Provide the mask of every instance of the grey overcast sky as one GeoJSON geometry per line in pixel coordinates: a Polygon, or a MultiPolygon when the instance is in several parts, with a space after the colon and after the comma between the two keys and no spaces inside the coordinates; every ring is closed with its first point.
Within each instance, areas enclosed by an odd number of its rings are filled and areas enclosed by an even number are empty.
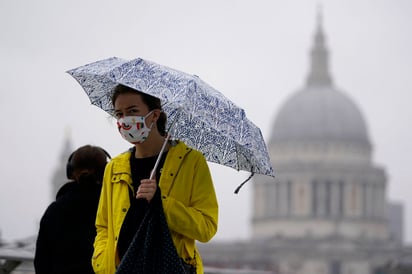
{"type": "MultiPolygon", "coordinates": [[[[140,57],[190,73],[198,75],[244,109],[251,120],[260,127],[265,138],[269,140],[274,119],[279,108],[292,93],[303,86],[309,67],[309,51],[312,46],[317,6],[322,5],[324,28],[331,57],[330,66],[335,85],[353,99],[360,108],[367,122],[370,137],[374,147],[373,162],[385,168],[388,177],[387,198],[404,203],[406,240],[412,242],[411,158],[412,154],[411,104],[412,80],[412,0],[290,0],[286,1],[270,0],[212,0],[204,1],[182,0],[169,1],[151,0],[119,0],[62,1],[46,0],[1,0],[0,5],[0,130],[1,134],[0,229],[4,240],[10,241],[36,234],[39,220],[50,201],[50,183],[53,171],[58,165],[65,138],[65,132],[69,127],[74,147],[88,144],[100,145],[114,155],[130,147],[118,134],[113,122],[104,112],[90,104],[82,89],[65,71],[87,63],[113,56],[129,59],[140,57]]],[[[210,164],[220,204],[220,225],[215,240],[245,239],[250,236],[252,182],[248,183],[236,196],[233,191],[249,174],[210,164]]]]}

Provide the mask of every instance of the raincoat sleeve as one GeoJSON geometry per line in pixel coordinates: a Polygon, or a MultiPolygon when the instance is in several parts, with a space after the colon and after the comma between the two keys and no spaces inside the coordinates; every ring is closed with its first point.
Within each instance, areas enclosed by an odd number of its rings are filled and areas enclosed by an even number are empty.
{"type": "Polygon", "coordinates": [[[163,206],[168,224],[171,231],[182,235],[188,238],[204,242],[210,241],[217,231],[218,217],[218,205],[214,187],[208,165],[204,157],[200,152],[193,150],[182,164],[175,180],[173,188],[169,195],[162,193],[163,206]]]}
{"type": "Polygon", "coordinates": [[[97,234],[94,243],[94,251],[92,259],[92,264],[93,268],[96,273],[101,273],[107,268],[105,260],[107,248],[108,234],[108,188],[111,184],[109,179],[111,176],[110,168],[106,167],[103,182],[102,191],[100,197],[96,219],[95,225],[97,234]]]}

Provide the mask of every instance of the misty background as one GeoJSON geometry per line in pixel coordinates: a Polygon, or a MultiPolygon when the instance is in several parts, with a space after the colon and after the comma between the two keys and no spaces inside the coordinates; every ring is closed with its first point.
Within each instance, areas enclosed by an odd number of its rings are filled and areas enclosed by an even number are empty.
{"type": "MultiPolygon", "coordinates": [[[[412,1],[408,0],[290,0],[286,1],[270,0],[239,1],[229,0],[189,1],[131,0],[109,1],[0,0],[0,7],[0,165],[0,236],[7,242],[37,234],[39,220],[52,198],[51,181],[54,170],[58,167],[65,140],[69,133],[74,149],[85,144],[101,145],[113,156],[131,147],[120,136],[115,126],[115,121],[99,108],[92,106],[82,88],[65,71],[92,62],[114,56],[127,59],[142,58],[199,76],[245,110],[248,118],[261,128],[265,140],[269,141],[274,120],[281,105],[297,90],[303,86],[309,69],[309,51],[312,46],[316,23],[317,8],[321,5],[326,43],[330,53],[330,70],[336,87],[344,91],[360,108],[366,121],[374,149],[373,162],[384,167],[388,177],[387,192],[388,199],[402,202],[405,207],[405,234],[407,242],[412,242],[411,158],[412,154],[411,102],[412,84],[412,1]]],[[[214,164],[210,164],[220,205],[219,229],[214,241],[245,239],[249,237],[252,205],[252,182],[247,183],[237,195],[232,192],[250,174],[214,164]]]]}

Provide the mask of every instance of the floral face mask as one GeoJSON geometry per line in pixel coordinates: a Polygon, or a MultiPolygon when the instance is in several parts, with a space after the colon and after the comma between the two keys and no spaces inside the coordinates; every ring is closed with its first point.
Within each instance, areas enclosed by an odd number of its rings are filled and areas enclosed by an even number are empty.
{"type": "Polygon", "coordinates": [[[149,113],[144,116],[126,116],[121,118],[117,120],[117,124],[119,132],[124,139],[133,144],[138,144],[142,143],[147,139],[153,126],[153,122],[148,128],[144,120],[154,111],[150,111],[149,113]]]}

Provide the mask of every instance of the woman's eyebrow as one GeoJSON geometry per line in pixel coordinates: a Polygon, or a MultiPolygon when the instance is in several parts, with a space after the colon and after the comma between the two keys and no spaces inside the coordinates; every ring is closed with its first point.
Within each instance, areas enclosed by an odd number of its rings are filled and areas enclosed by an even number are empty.
{"type": "MultiPolygon", "coordinates": [[[[127,109],[124,110],[129,110],[135,108],[139,110],[139,107],[136,105],[132,105],[125,108],[127,109]]],[[[115,109],[114,112],[117,113],[115,112],[120,112],[123,110],[119,109],[115,109]]]]}
{"type": "Polygon", "coordinates": [[[129,109],[135,108],[139,110],[139,107],[136,105],[132,105],[128,107],[127,106],[126,110],[131,110],[129,109]]]}

